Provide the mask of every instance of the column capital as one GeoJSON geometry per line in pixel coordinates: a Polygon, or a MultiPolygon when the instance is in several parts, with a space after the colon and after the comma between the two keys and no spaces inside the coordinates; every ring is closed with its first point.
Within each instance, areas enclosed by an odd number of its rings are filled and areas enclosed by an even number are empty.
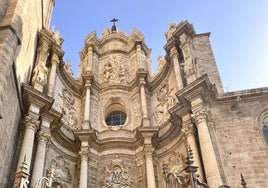
{"type": "Polygon", "coordinates": [[[79,150],[79,154],[81,158],[81,160],[87,161],[88,159],[89,151],[88,147],[82,147],[80,151],[79,150]]]}
{"type": "Polygon", "coordinates": [[[29,116],[25,116],[24,121],[23,119],[23,124],[27,127],[25,128],[33,129],[31,130],[36,131],[38,128],[40,123],[41,122],[29,116]]]}
{"type": "Polygon", "coordinates": [[[192,115],[191,113],[191,117],[193,122],[198,124],[202,122],[207,122],[207,120],[209,116],[207,111],[203,109],[203,110],[198,111],[193,113],[192,115]]]}
{"type": "Polygon", "coordinates": [[[46,132],[41,130],[41,132],[40,130],[37,134],[38,141],[41,142],[48,143],[49,142],[51,137],[50,133],[46,132]]]}
{"type": "Polygon", "coordinates": [[[154,150],[153,146],[151,145],[145,145],[144,148],[144,152],[145,158],[150,158],[148,157],[152,158],[154,150]]]}

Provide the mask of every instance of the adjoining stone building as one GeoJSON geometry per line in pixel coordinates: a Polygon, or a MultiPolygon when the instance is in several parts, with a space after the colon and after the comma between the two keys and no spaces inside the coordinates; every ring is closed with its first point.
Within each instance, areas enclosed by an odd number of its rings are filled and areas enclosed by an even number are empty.
{"type": "MultiPolygon", "coordinates": [[[[167,42],[165,46],[166,55],[159,58],[157,74],[151,72],[150,50],[145,43],[143,34],[135,28],[128,37],[123,31],[118,32],[114,25],[111,30],[105,28],[100,39],[94,31],[87,36],[80,54],[80,68],[79,79],[73,77],[69,62],[63,62],[64,53],[61,48],[63,40],[57,31],[49,30],[50,17],[54,4],[53,0],[34,1],[14,0],[1,0],[0,5],[0,129],[1,136],[0,187],[19,187],[28,177],[31,188],[43,177],[50,177],[52,181],[51,187],[130,187],[145,188],[166,187],[166,179],[163,175],[163,165],[167,166],[167,171],[178,177],[187,176],[186,168],[190,146],[200,182],[205,182],[212,188],[216,188],[222,185],[228,185],[235,188],[241,187],[240,173],[243,174],[248,187],[263,188],[268,184],[268,152],[267,148],[268,136],[268,88],[262,88],[224,93],[209,39],[209,33],[197,34],[192,25],[187,22],[172,24],[165,34],[167,42]]],[[[182,180],[178,178],[173,181],[171,187],[187,187],[182,180]]]]}

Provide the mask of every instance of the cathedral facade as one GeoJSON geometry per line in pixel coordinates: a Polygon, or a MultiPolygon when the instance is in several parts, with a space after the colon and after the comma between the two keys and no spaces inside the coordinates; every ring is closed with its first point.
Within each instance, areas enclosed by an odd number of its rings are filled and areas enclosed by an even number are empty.
{"type": "Polygon", "coordinates": [[[165,33],[166,43],[164,47],[166,54],[158,58],[158,69],[156,73],[151,72],[151,51],[146,44],[142,33],[134,28],[129,36],[123,31],[118,31],[115,25],[110,29],[105,28],[100,38],[95,31],[86,36],[81,52],[78,78],[74,78],[69,62],[63,60],[64,54],[62,47],[63,40],[57,31],[49,29],[50,18],[54,4],[53,0],[34,1],[14,0],[2,0],[0,15],[0,122],[1,154],[0,168],[1,174],[0,187],[12,187],[21,188],[46,186],[56,188],[114,188],[180,188],[184,187],[237,188],[244,187],[264,188],[268,183],[268,87],[231,92],[224,92],[209,40],[210,33],[196,33],[193,26],[186,21],[176,24],[171,24],[169,30],[165,33]],[[36,13],[34,18],[30,15],[31,11],[36,13]]]}

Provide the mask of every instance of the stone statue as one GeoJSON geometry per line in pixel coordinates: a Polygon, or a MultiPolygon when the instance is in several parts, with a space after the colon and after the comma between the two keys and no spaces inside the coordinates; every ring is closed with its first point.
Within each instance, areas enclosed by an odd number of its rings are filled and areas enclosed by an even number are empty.
{"type": "Polygon", "coordinates": [[[33,82],[36,82],[37,81],[41,83],[46,84],[47,82],[48,69],[45,64],[44,62],[39,62],[34,69],[33,74],[33,82]]]}
{"type": "Polygon", "coordinates": [[[163,56],[159,55],[157,59],[158,60],[158,64],[157,71],[159,72],[163,67],[166,63],[166,61],[163,56]]]}
{"type": "Polygon", "coordinates": [[[168,31],[166,32],[165,33],[166,40],[168,40],[172,37],[173,33],[176,29],[177,24],[175,23],[171,23],[168,31]]]}
{"type": "Polygon", "coordinates": [[[73,74],[73,71],[71,67],[71,63],[70,60],[66,60],[64,68],[65,68],[66,72],[73,76],[74,72],[73,74]]]}

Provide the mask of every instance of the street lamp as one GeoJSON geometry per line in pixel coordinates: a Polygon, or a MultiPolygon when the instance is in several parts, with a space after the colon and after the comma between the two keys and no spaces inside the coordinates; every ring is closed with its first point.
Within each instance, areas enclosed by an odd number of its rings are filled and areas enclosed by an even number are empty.
{"type": "Polygon", "coordinates": [[[42,177],[35,183],[34,188],[36,188],[41,187],[42,183],[45,183],[45,186],[49,188],[51,188],[53,182],[54,174],[54,169],[52,164],[51,166],[48,170],[48,174],[47,177],[42,177]]]}
{"type": "Polygon", "coordinates": [[[178,182],[179,184],[184,185],[191,185],[191,188],[198,188],[198,185],[202,186],[206,188],[209,188],[207,184],[198,180],[199,176],[196,172],[198,167],[193,165],[194,161],[193,158],[193,154],[191,149],[189,145],[187,148],[186,166],[183,171],[184,171],[188,174],[184,176],[176,172],[169,172],[168,173],[167,164],[163,164],[162,167],[164,176],[166,183],[166,188],[172,188],[172,184],[174,180],[178,182]]]}

